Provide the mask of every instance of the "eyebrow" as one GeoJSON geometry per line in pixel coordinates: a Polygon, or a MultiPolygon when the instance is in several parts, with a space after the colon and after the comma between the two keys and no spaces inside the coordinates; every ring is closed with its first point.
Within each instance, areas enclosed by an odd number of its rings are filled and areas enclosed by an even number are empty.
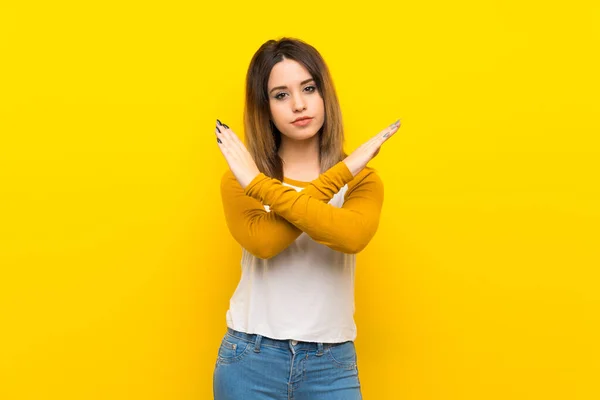
{"type": "MultiPolygon", "coordinates": [[[[273,88],[268,92],[270,93],[274,91],[274,90],[281,89],[285,89],[288,87],[286,86],[278,86],[273,88]]],[[[310,79],[305,80],[300,83],[300,85],[303,85],[311,81],[314,81],[314,78],[310,78],[310,79]]]]}

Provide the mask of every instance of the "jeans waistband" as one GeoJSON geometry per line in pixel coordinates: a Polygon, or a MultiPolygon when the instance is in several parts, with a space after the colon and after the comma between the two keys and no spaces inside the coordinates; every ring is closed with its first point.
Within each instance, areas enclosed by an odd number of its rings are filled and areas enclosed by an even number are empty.
{"type": "Polygon", "coordinates": [[[227,326],[227,334],[239,339],[255,344],[255,349],[259,351],[261,345],[266,346],[288,349],[291,347],[296,350],[315,350],[320,353],[329,348],[342,344],[343,343],[334,343],[312,342],[300,341],[289,339],[274,339],[257,334],[250,334],[235,330],[227,326]]]}

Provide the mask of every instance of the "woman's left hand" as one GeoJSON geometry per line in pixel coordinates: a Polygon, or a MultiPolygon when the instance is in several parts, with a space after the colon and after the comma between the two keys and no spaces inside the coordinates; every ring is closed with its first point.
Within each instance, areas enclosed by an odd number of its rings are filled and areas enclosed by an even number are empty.
{"type": "Polygon", "coordinates": [[[252,157],[245,146],[237,136],[226,124],[221,124],[218,119],[215,133],[219,148],[224,156],[232,172],[244,190],[248,185],[260,172],[252,157]]]}

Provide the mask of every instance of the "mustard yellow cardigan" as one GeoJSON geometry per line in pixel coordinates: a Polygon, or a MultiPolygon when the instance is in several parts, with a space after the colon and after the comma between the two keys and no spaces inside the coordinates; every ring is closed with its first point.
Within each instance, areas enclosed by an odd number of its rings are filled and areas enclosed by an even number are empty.
{"type": "Polygon", "coordinates": [[[344,162],[340,161],[312,182],[301,182],[283,177],[283,182],[302,187],[300,192],[260,172],[244,190],[229,169],[223,174],[221,182],[221,194],[226,223],[234,239],[249,252],[259,258],[268,259],[278,254],[298,238],[302,232],[306,232],[313,240],[341,252],[352,254],[362,251],[373,237],[377,229],[384,197],[383,183],[374,169],[366,167],[354,177],[344,162]],[[347,183],[348,188],[345,194],[343,206],[339,208],[326,203],[347,183]],[[269,211],[265,210],[264,205],[269,205],[269,211]]]}

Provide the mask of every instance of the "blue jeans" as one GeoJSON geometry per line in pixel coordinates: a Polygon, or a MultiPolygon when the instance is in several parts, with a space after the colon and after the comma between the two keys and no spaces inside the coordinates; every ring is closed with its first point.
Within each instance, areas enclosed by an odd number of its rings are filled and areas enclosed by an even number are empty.
{"type": "Polygon", "coordinates": [[[228,328],[220,344],[213,376],[213,391],[215,400],[355,400],[362,399],[358,374],[356,350],[353,341],[338,343],[318,343],[289,340],[277,340],[255,334],[248,334],[228,328]]]}

